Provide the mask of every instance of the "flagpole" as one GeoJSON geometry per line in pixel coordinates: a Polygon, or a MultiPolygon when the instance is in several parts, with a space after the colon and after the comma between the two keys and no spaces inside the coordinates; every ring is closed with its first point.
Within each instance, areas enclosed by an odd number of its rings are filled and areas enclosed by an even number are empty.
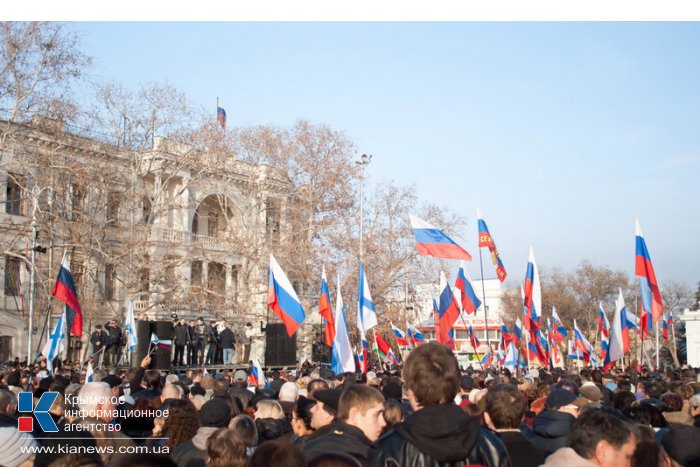
{"type": "Polygon", "coordinates": [[[659,346],[659,321],[657,321],[656,326],[656,366],[657,372],[660,368],[660,362],[659,353],[660,355],[659,346]]]}
{"type": "Polygon", "coordinates": [[[531,369],[531,363],[529,353],[529,330],[527,330],[526,334],[525,332],[526,346],[526,354],[528,366],[528,373],[531,369]]]}
{"type": "Polygon", "coordinates": [[[480,267],[482,287],[482,305],[484,309],[484,316],[486,336],[486,341],[488,345],[490,343],[489,339],[488,324],[488,317],[486,301],[485,290],[485,281],[483,271],[483,267],[481,247],[479,247],[479,253],[480,267]]]}
{"type": "MultiPolygon", "coordinates": [[[[675,319],[671,322],[673,323],[671,327],[672,343],[673,350],[674,364],[679,367],[679,362],[677,354],[677,349],[675,331],[675,319]]],[[[671,309],[670,314],[671,318],[673,318],[672,310],[671,309]]]]}

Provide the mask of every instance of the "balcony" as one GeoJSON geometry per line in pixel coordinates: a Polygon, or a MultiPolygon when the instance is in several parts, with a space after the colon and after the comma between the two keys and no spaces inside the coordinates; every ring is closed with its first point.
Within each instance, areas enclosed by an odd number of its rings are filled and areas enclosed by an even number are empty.
{"type": "Polygon", "coordinates": [[[212,251],[224,252],[226,250],[218,238],[214,237],[196,234],[189,232],[167,228],[157,227],[153,227],[145,233],[146,240],[169,243],[178,245],[193,246],[197,246],[204,249],[212,251]]]}

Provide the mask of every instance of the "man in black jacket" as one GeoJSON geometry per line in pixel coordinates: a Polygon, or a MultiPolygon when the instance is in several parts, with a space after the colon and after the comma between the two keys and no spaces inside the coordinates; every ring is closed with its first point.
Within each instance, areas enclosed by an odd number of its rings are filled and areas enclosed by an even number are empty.
{"type": "Polygon", "coordinates": [[[173,338],[175,347],[175,351],[174,358],[172,364],[175,365],[184,366],[183,358],[184,354],[184,348],[188,341],[188,334],[187,327],[185,323],[185,318],[179,320],[178,324],[175,325],[173,329],[173,338]]]}
{"type": "Polygon", "coordinates": [[[496,431],[506,445],[513,467],[536,467],[544,463],[546,456],[546,452],[532,445],[518,429],[522,421],[526,408],[525,399],[516,386],[509,384],[497,384],[490,389],[486,395],[484,419],[488,427],[496,431]]]}
{"type": "Polygon", "coordinates": [[[509,467],[511,463],[505,446],[498,436],[490,430],[481,426],[478,418],[469,416],[453,402],[458,391],[461,377],[457,360],[452,351],[442,344],[430,343],[418,347],[412,351],[405,361],[403,375],[408,391],[409,402],[413,411],[403,422],[396,425],[378,441],[380,454],[374,458],[375,465],[387,467],[391,466],[420,465],[424,467],[445,465],[477,464],[491,467],[509,467]]]}
{"type": "Polygon", "coordinates": [[[116,319],[112,319],[111,321],[105,324],[105,329],[109,334],[108,341],[106,349],[105,362],[106,365],[110,365],[118,366],[121,354],[122,331],[117,322],[116,319]]]}
{"type": "MultiPolygon", "coordinates": [[[[103,326],[99,324],[95,326],[95,330],[92,334],[90,340],[92,347],[92,351],[93,355],[105,349],[108,343],[108,338],[107,334],[103,332],[103,326]]],[[[99,355],[94,356],[99,359],[99,355]]]]}
{"type": "MultiPolygon", "coordinates": [[[[377,449],[375,443],[386,423],[383,416],[384,408],[384,396],[376,389],[366,385],[355,384],[348,387],[339,398],[338,407],[338,417],[339,421],[323,428],[311,436],[309,440],[302,445],[302,451],[309,462],[326,453],[342,453],[355,458],[362,463],[367,463],[372,457],[371,453],[377,449]]],[[[328,391],[319,391],[323,393],[328,391]]]]}
{"type": "Polygon", "coordinates": [[[235,347],[235,337],[233,332],[227,322],[223,319],[224,329],[220,333],[220,344],[223,351],[223,363],[226,365],[230,365],[232,362],[233,351],[235,347]]]}
{"type": "Polygon", "coordinates": [[[571,429],[571,427],[575,421],[579,411],[579,407],[573,404],[577,399],[577,395],[566,389],[553,389],[548,396],[545,403],[545,409],[541,413],[537,415],[534,421],[534,429],[532,430],[525,426],[521,426],[521,430],[527,439],[535,446],[545,451],[550,454],[559,449],[566,446],[571,429]]]}

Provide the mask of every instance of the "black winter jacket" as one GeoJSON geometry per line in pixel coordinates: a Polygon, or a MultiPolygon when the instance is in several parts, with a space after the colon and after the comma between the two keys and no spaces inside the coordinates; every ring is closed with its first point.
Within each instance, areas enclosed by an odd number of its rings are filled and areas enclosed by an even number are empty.
{"type": "Polygon", "coordinates": [[[348,455],[364,462],[368,461],[373,457],[372,452],[376,449],[376,445],[369,440],[361,429],[343,422],[336,422],[334,424],[324,427],[308,437],[306,441],[300,445],[300,447],[307,461],[310,462],[321,455],[329,453],[340,453],[348,455]]]}
{"type": "Polygon", "coordinates": [[[520,429],[525,436],[533,445],[545,451],[549,454],[566,445],[571,427],[576,418],[570,414],[563,412],[551,410],[544,410],[535,418],[533,431],[520,429]]]}
{"type": "Polygon", "coordinates": [[[403,423],[398,424],[390,431],[378,440],[380,454],[373,459],[374,466],[389,467],[457,467],[472,464],[476,464],[491,467],[510,467],[511,463],[505,446],[497,434],[480,425],[479,419],[468,415],[455,404],[442,404],[422,408],[408,416],[403,423]]]}

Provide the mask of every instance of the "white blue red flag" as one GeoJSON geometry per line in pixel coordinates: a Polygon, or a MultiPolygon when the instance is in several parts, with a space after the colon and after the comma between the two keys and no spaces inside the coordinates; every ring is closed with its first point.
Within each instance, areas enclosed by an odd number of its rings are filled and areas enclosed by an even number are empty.
{"type": "Polygon", "coordinates": [[[288,335],[291,337],[305,320],[305,313],[298,297],[294,289],[286,275],[272,254],[270,254],[270,261],[268,291],[268,305],[272,310],[282,321],[285,325],[288,335]]]}
{"type": "Polygon", "coordinates": [[[458,259],[471,261],[472,257],[463,246],[430,224],[410,214],[410,220],[416,242],[416,247],[419,255],[426,256],[432,256],[437,258],[452,259],[458,259]]]}
{"type": "Polygon", "coordinates": [[[512,371],[515,371],[518,365],[519,353],[515,345],[511,342],[508,346],[505,361],[502,365],[512,371]]]}
{"type": "Polygon", "coordinates": [[[411,346],[415,347],[424,343],[424,338],[422,334],[418,329],[406,322],[407,328],[407,333],[411,346]]]}
{"type": "Polygon", "coordinates": [[[534,250],[530,246],[529,259],[526,272],[524,288],[524,324],[526,329],[530,332],[531,340],[534,338],[534,332],[540,328],[539,322],[541,314],[542,298],[540,280],[534,254],[534,250]]]}
{"type": "Polygon", "coordinates": [[[574,338],[576,347],[580,350],[586,363],[590,362],[590,356],[592,353],[592,346],[579,329],[577,325],[575,318],[574,320],[574,338]]]}
{"type": "Polygon", "coordinates": [[[605,372],[614,366],[615,362],[621,360],[629,349],[630,345],[629,330],[627,323],[627,313],[621,288],[620,288],[618,297],[616,300],[616,307],[614,316],[610,328],[610,337],[608,343],[608,348],[603,361],[605,372]]]}
{"type": "Polygon", "coordinates": [[[319,301],[319,313],[322,317],[326,344],[332,347],[335,333],[335,328],[333,312],[330,302],[330,297],[328,284],[325,271],[325,266],[322,269],[322,277],[319,301]]]}
{"type": "Polygon", "coordinates": [[[601,302],[599,302],[598,318],[597,323],[598,321],[598,328],[602,335],[609,339],[609,324],[608,319],[605,313],[601,302]],[[608,324],[606,327],[606,322],[608,324]]]}
{"type": "Polygon", "coordinates": [[[519,350],[520,346],[520,342],[522,337],[522,321],[518,317],[515,322],[512,337],[512,341],[519,350]]]}
{"type": "Polygon", "coordinates": [[[227,126],[227,119],[225,110],[221,107],[217,105],[217,119],[220,125],[224,131],[226,130],[227,126]]]}
{"type": "Polygon", "coordinates": [[[358,328],[361,332],[365,332],[376,326],[377,326],[377,316],[374,303],[370,291],[362,261],[359,264],[359,279],[358,302],[358,313],[357,324],[358,328]]]}
{"type": "Polygon", "coordinates": [[[85,383],[92,382],[93,382],[94,372],[94,370],[91,362],[88,362],[88,365],[86,370],[85,383]]]}
{"type": "Polygon", "coordinates": [[[258,360],[253,358],[253,365],[251,368],[251,372],[248,379],[248,385],[257,387],[262,386],[268,387],[268,384],[264,372],[258,360]]]}
{"type": "Polygon", "coordinates": [[[355,367],[354,354],[349,338],[344,305],[341,293],[340,281],[338,276],[337,283],[337,296],[334,320],[335,325],[334,334],[334,339],[332,347],[331,369],[337,374],[341,374],[347,372],[354,372],[355,367]]]}
{"type": "Polygon", "coordinates": [[[454,324],[460,315],[460,310],[456,298],[449,285],[446,278],[445,273],[441,271],[440,280],[440,294],[438,304],[438,322],[435,324],[440,328],[442,336],[448,336],[454,324]]]}
{"type": "Polygon", "coordinates": [[[659,287],[649,253],[638,220],[636,222],[636,245],[635,268],[635,275],[640,278],[640,289],[644,314],[642,317],[643,328],[648,331],[652,329],[652,324],[656,324],[663,314],[663,305],[659,287]]]}
{"type": "Polygon", "coordinates": [[[490,367],[493,361],[493,354],[491,346],[489,345],[487,350],[485,354],[483,356],[481,360],[481,365],[486,368],[490,367]]]}
{"type": "Polygon", "coordinates": [[[460,303],[462,309],[468,314],[474,313],[481,306],[481,302],[476,295],[467,272],[466,271],[464,263],[461,261],[460,266],[455,283],[455,289],[459,291],[460,303]]]}
{"type": "Polygon", "coordinates": [[[52,290],[52,295],[62,302],[66,305],[66,327],[71,335],[82,337],[82,326],[83,316],[77,296],[77,292],[70,269],[70,265],[66,253],[64,253],[59,270],[58,276],[52,290]]]}
{"type": "Polygon", "coordinates": [[[556,307],[552,307],[552,320],[551,337],[553,342],[558,343],[563,342],[567,335],[567,331],[559,317],[556,311],[556,307]]]}
{"type": "Polygon", "coordinates": [[[665,317],[666,316],[662,316],[662,326],[661,331],[664,338],[666,344],[668,344],[669,340],[669,335],[668,328],[669,330],[668,322],[665,317]]]}
{"type": "Polygon", "coordinates": [[[42,350],[42,354],[46,357],[47,363],[47,370],[51,373],[53,373],[53,359],[57,356],[64,350],[66,339],[65,329],[66,315],[64,311],[57,322],[52,333],[49,335],[46,343],[42,350]]]}
{"type": "Polygon", "coordinates": [[[471,344],[475,351],[476,351],[480,344],[480,342],[477,336],[473,331],[473,329],[471,325],[469,325],[468,329],[468,333],[470,340],[471,344]]]}
{"type": "Polygon", "coordinates": [[[484,220],[483,220],[479,209],[477,209],[478,225],[479,235],[478,246],[479,248],[486,247],[489,249],[493,263],[495,267],[497,276],[500,281],[504,283],[507,274],[494,241],[484,220]]]}
{"type": "Polygon", "coordinates": [[[395,338],[398,346],[409,346],[409,343],[404,332],[403,333],[400,329],[393,325],[393,322],[389,321],[395,338]]]}

